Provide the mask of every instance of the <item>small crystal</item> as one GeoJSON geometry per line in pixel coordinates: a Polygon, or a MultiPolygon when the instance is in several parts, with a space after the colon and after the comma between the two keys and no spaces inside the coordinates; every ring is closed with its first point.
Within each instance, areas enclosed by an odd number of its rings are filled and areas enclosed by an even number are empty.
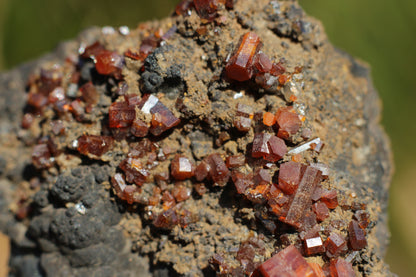
{"type": "Polygon", "coordinates": [[[338,277],[355,277],[356,275],[353,268],[351,263],[348,262],[341,258],[333,259],[330,263],[330,267],[331,276],[338,277]]]}
{"type": "Polygon", "coordinates": [[[344,251],[346,250],[346,242],[344,238],[340,235],[336,233],[332,232],[325,242],[325,248],[327,252],[327,256],[330,257],[334,257],[339,255],[344,251]]]}
{"type": "Polygon", "coordinates": [[[112,128],[122,128],[129,127],[132,123],[136,116],[134,106],[128,105],[128,103],[126,102],[115,102],[113,103],[112,103],[109,109],[109,127],[112,128]]]}
{"type": "Polygon", "coordinates": [[[256,186],[260,185],[264,185],[272,183],[271,182],[271,176],[268,170],[262,168],[257,170],[254,176],[254,182],[256,186]]]}
{"type": "Polygon", "coordinates": [[[357,221],[354,220],[350,222],[349,227],[349,241],[351,249],[356,250],[360,250],[366,247],[367,245],[367,241],[365,235],[365,230],[362,229],[359,225],[357,221]]]}
{"type": "Polygon", "coordinates": [[[276,122],[276,120],[275,115],[269,112],[265,112],[263,116],[263,124],[270,127],[271,126],[273,126],[276,122]]]}
{"type": "Polygon", "coordinates": [[[259,52],[255,57],[254,62],[254,66],[257,70],[258,72],[263,73],[270,72],[271,68],[272,70],[272,65],[273,65],[270,59],[267,55],[262,52],[259,52]]]}
{"type": "Polygon", "coordinates": [[[329,210],[327,206],[324,203],[320,202],[316,202],[318,203],[314,203],[312,207],[313,210],[316,215],[318,221],[321,222],[325,220],[325,219],[329,217],[329,210]]]}
{"type": "Polygon", "coordinates": [[[309,149],[310,149],[312,144],[319,143],[321,142],[320,138],[316,138],[308,142],[298,146],[292,149],[287,153],[292,154],[298,154],[303,152],[309,149]]]}
{"type": "Polygon", "coordinates": [[[113,144],[113,138],[108,136],[85,135],[84,135],[78,138],[78,148],[77,148],[80,153],[86,155],[91,154],[96,156],[100,156],[107,152],[112,148],[113,144]]]}
{"type": "Polygon", "coordinates": [[[152,95],[146,95],[141,101],[138,106],[141,111],[146,114],[152,114],[152,125],[150,131],[153,135],[157,136],[161,134],[168,129],[172,128],[180,123],[180,119],[175,116],[158,98],[152,95]]]}
{"type": "Polygon", "coordinates": [[[313,276],[315,275],[313,270],[302,256],[295,246],[291,245],[282,251],[273,256],[258,267],[258,271],[265,277],[284,276],[302,277],[309,276],[313,276]]]}
{"type": "Polygon", "coordinates": [[[276,113],[276,122],[279,128],[277,136],[284,139],[288,139],[293,135],[297,133],[300,128],[302,124],[302,121],[300,120],[298,115],[288,108],[279,108],[277,112],[276,113]]]}
{"type": "Polygon", "coordinates": [[[173,195],[177,202],[181,202],[186,200],[190,198],[192,190],[191,189],[181,185],[177,185],[173,188],[172,192],[172,196],[173,195]]]}
{"type": "Polygon", "coordinates": [[[337,191],[333,189],[334,190],[324,190],[321,196],[320,200],[324,203],[326,204],[329,209],[335,209],[338,205],[337,195],[337,191]]]}
{"type": "Polygon", "coordinates": [[[108,75],[115,74],[121,70],[123,66],[123,57],[119,55],[115,52],[104,50],[99,53],[95,58],[95,66],[98,73],[104,75],[108,75]]]}
{"type": "Polygon", "coordinates": [[[39,169],[50,168],[53,164],[53,163],[51,159],[51,153],[47,144],[45,143],[41,143],[43,144],[38,144],[33,147],[32,154],[32,162],[35,167],[39,169]]]}
{"type": "Polygon", "coordinates": [[[207,162],[209,166],[210,169],[209,174],[210,177],[213,181],[215,185],[220,186],[225,186],[227,183],[229,179],[231,174],[223,160],[219,154],[212,154],[207,157],[207,162]]]}
{"type": "Polygon", "coordinates": [[[233,181],[238,194],[244,194],[248,188],[253,186],[254,184],[252,176],[243,174],[243,173],[237,171],[233,171],[232,174],[232,179],[233,181]]]}
{"type": "Polygon", "coordinates": [[[285,163],[281,164],[279,171],[278,186],[282,191],[289,195],[294,193],[297,189],[304,173],[306,169],[306,166],[302,164],[295,162],[290,161],[285,163]]]}
{"type": "Polygon", "coordinates": [[[207,20],[211,20],[215,18],[217,14],[218,6],[221,1],[219,0],[193,0],[194,5],[197,12],[200,17],[207,20]]]}
{"type": "Polygon", "coordinates": [[[248,118],[241,116],[237,116],[234,121],[234,125],[239,131],[243,132],[247,132],[250,130],[252,121],[250,118],[248,118]]]}
{"type": "Polygon", "coordinates": [[[186,157],[178,155],[176,155],[172,161],[171,164],[171,174],[174,179],[179,180],[184,180],[190,178],[194,175],[195,169],[193,162],[192,162],[186,157]]]}
{"type": "Polygon", "coordinates": [[[228,78],[239,81],[246,81],[252,78],[253,71],[252,65],[253,63],[253,59],[255,55],[259,49],[261,44],[260,39],[256,34],[252,32],[247,32],[242,38],[237,50],[227,63],[225,70],[228,78]]]}

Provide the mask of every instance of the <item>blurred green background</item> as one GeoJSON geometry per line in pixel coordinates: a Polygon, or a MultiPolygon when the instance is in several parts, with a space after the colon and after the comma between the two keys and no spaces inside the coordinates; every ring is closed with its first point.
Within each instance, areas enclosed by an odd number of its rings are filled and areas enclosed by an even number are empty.
{"type": "MultiPolygon", "coordinates": [[[[401,276],[416,276],[416,271],[412,265],[416,265],[416,209],[414,205],[416,194],[416,147],[414,142],[416,135],[415,113],[416,91],[414,83],[416,59],[416,0],[397,0],[393,1],[383,0],[301,0],[300,2],[307,12],[323,21],[330,40],[338,47],[371,64],[373,79],[384,103],[383,123],[391,139],[395,157],[396,171],[391,190],[390,203],[390,226],[392,233],[392,241],[387,257],[393,271],[401,276]]],[[[73,0],[67,1],[45,0],[0,0],[0,71],[4,71],[24,62],[35,58],[54,49],[58,42],[75,37],[80,30],[92,25],[107,25],[118,26],[125,25],[134,28],[139,21],[155,19],[168,15],[179,0],[121,0],[117,1],[105,0],[73,0]]]]}

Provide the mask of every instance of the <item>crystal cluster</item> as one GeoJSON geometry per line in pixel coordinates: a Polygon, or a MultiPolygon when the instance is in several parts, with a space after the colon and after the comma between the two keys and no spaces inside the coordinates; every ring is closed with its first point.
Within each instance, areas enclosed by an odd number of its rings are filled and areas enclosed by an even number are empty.
{"type": "MultiPolygon", "coordinates": [[[[312,132],[304,115],[293,103],[298,100],[295,96],[278,106],[268,105],[259,110],[259,104],[236,100],[230,107],[230,117],[215,124],[209,116],[202,118],[183,108],[187,92],[176,93],[142,91],[131,93],[123,74],[129,61],[135,62],[142,76],[150,72],[143,73],[156,58],[153,52],[177,32],[174,25],[165,34],[161,29],[149,31],[141,40],[137,51],[129,49],[121,55],[97,41],[81,50],[78,58],[68,59],[64,66],[41,70],[39,74],[32,76],[28,83],[27,111],[22,120],[22,128],[29,129],[46,114],[52,114],[54,119],[48,122],[52,135],[36,138],[31,160],[37,169],[52,169],[60,154],[69,149],[82,160],[88,159],[117,161],[112,172],[111,184],[113,195],[131,210],[144,210],[143,221],[157,229],[185,228],[199,220],[196,211],[191,212],[187,204],[219,191],[228,191],[253,211],[253,217],[277,240],[274,255],[267,254],[264,235],[252,236],[235,251],[225,256],[233,256],[235,263],[228,263],[221,253],[213,253],[210,263],[219,275],[286,276],[355,276],[351,261],[343,258],[353,251],[359,251],[367,247],[366,233],[371,219],[363,207],[348,206],[343,202],[339,191],[333,188],[328,166],[319,162],[319,155],[324,145],[320,138],[311,139],[312,132]],[[211,140],[217,149],[197,156],[195,148],[204,148],[189,133],[202,130],[215,133],[219,127],[218,136],[211,140]],[[66,127],[74,122],[85,127],[77,136],[72,145],[57,144],[66,132],[66,127]],[[334,220],[335,211],[354,210],[354,216],[344,220],[334,220]],[[100,128],[99,133],[88,133],[96,120],[94,129],[100,128]],[[193,151],[180,147],[190,144],[193,151]],[[111,90],[104,89],[100,82],[104,82],[111,90]],[[314,256],[320,263],[311,262],[314,256]],[[169,140],[174,135],[179,138],[169,140]]],[[[236,86],[245,85],[264,91],[283,86],[302,70],[298,66],[292,74],[286,73],[283,61],[275,62],[262,50],[263,43],[258,35],[252,31],[244,34],[222,69],[224,81],[236,86]]],[[[186,17],[193,8],[204,24],[213,24],[225,9],[232,9],[234,1],[214,0],[185,0],[178,5],[174,13],[186,17]]]]}

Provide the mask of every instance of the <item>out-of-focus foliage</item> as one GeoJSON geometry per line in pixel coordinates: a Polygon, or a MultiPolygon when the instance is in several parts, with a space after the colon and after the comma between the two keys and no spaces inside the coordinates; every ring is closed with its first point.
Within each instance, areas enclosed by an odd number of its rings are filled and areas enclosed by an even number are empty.
{"type": "MultiPolygon", "coordinates": [[[[300,0],[306,11],[323,21],[330,40],[338,47],[366,61],[371,65],[374,82],[384,102],[383,123],[391,138],[395,155],[396,175],[393,181],[390,202],[390,224],[393,235],[392,242],[387,258],[393,270],[401,276],[416,276],[415,270],[410,265],[416,263],[416,219],[414,201],[416,194],[416,147],[414,141],[416,134],[416,123],[412,120],[415,118],[416,90],[413,84],[416,60],[416,0],[398,0],[394,1],[382,0],[300,0]]],[[[178,0],[122,0],[118,1],[104,0],[75,0],[67,1],[45,0],[0,0],[0,70],[6,70],[20,63],[37,57],[43,53],[50,51],[61,41],[75,37],[80,30],[92,25],[107,25],[118,26],[125,25],[134,28],[139,21],[160,18],[169,14],[178,0]]]]}

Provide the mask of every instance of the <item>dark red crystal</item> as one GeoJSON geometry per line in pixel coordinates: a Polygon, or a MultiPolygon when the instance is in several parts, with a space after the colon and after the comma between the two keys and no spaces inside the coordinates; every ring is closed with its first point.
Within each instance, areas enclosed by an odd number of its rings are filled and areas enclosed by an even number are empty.
{"type": "Polygon", "coordinates": [[[152,121],[150,131],[153,135],[158,136],[167,130],[174,127],[180,123],[180,119],[175,116],[158,98],[153,95],[146,95],[139,104],[138,106],[143,113],[148,114],[152,114],[152,121]]]}
{"type": "Polygon", "coordinates": [[[109,127],[112,128],[122,128],[129,127],[132,123],[135,118],[136,115],[134,106],[130,105],[127,104],[129,103],[122,101],[124,102],[116,102],[112,103],[109,109],[109,127]]]}
{"type": "Polygon", "coordinates": [[[331,261],[329,266],[331,277],[355,277],[356,275],[353,268],[351,263],[348,262],[341,258],[338,258],[331,261]]]}
{"type": "Polygon", "coordinates": [[[329,217],[329,210],[327,206],[324,203],[320,202],[316,202],[318,203],[314,203],[312,207],[313,211],[316,215],[318,221],[321,222],[325,220],[325,219],[329,217]]]}
{"type": "Polygon", "coordinates": [[[260,185],[264,185],[272,183],[271,182],[271,176],[268,170],[262,168],[257,170],[254,176],[254,182],[256,186],[260,185]]]}
{"type": "Polygon", "coordinates": [[[78,145],[77,149],[81,154],[86,155],[91,154],[96,156],[100,156],[107,152],[112,148],[113,144],[113,138],[108,136],[86,135],[84,135],[78,138],[78,145]]]}
{"type": "Polygon", "coordinates": [[[332,232],[325,242],[325,248],[327,252],[327,256],[330,257],[334,257],[339,255],[344,251],[346,250],[346,246],[347,246],[345,239],[340,235],[338,233],[332,232]]]}
{"type": "Polygon", "coordinates": [[[354,220],[350,222],[348,230],[349,230],[349,244],[351,249],[356,250],[360,250],[366,247],[367,245],[366,234],[364,229],[362,229],[357,221],[354,220]]]}
{"type": "Polygon", "coordinates": [[[215,18],[217,14],[217,11],[221,2],[221,0],[193,0],[194,5],[197,12],[200,17],[207,20],[211,20],[215,18]]]}
{"type": "Polygon", "coordinates": [[[312,277],[316,276],[313,270],[309,265],[305,259],[301,254],[294,245],[290,245],[282,251],[278,253],[263,263],[258,267],[258,271],[265,277],[289,276],[298,277],[306,277],[304,276],[312,277]]]}
{"type": "Polygon", "coordinates": [[[209,175],[210,177],[213,181],[215,185],[220,186],[225,186],[227,183],[229,179],[231,174],[227,167],[222,158],[219,154],[210,154],[206,159],[210,169],[209,171],[209,175]]]}
{"type": "Polygon", "coordinates": [[[225,70],[228,77],[233,80],[242,81],[246,81],[252,78],[253,72],[253,59],[255,55],[259,49],[261,45],[261,41],[257,34],[251,32],[247,32],[241,39],[240,45],[234,54],[227,63],[225,70]]]}
{"type": "Polygon", "coordinates": [[[133,120],[130,130],[133,135],[137,137],[143,137],[147,136],[149,128],[148,129],[148,125],[142,120],[137,118],[133,120]]]}
{"type": "Polygon", "coordinates": [[[254,62],[254,66],[257,70],[259,73],[263,73],[270,72],[271,68],[272,70],[272,65],[273,65],[270,59],[267,55],[262,52],[259,52],[255,57],[254,62]]]}
{"type": "Polygon", "coordinates": [[[283,139],[288,139],[293,135],[297,133],[300,128],[302,124],[302,122],[297,114],[290,108],[279,108],[277,112],[276,113],[276,123],[278,127],[279,127],[277,136],[283,139]]]}
{"type": "Polygon", "coordinates": [[[338,206],[337,191],[333,189],[331,190],[323,190],[320,200],[324,203],[326,204],[329,209],[334,209],[338,206]]]}
{"type": "Polygon", "coordinates": [[[293,200],[291,204],[286,218],[283,219],[284,222],[290,225],[297,227],[301,227],[304,223],[302,221],[306,210],[310,208],[312,203],[311,196],[316,186],[321,180],[321,175],[320,171],[316,169],[311,167],[307,167],[305,171],[297,189],[293,200]]]}
{"type": "Polygon", "coordinates": [[[53,161],[51,159],[52,156],[48,146],[46,143],[42,143],[34,146],[32,152],[32,162],[35,167],[39,169],[43,169],[51,167],[53,165],[53,161]]]}
{"type": "Polygon", "coordinates": [[[306,166],[300,163],[290,161],[280,165],[278,183],[278,187],[284,192],[289,195],[294,193],[297,189],[304,173],[306,169],[306,166]]]}
{"type": "Polygon", "coordinates": [[[105,50],[100,52],[99,53],[95,58],[95,66],[98,73],[104,75],[109,75],[114,74],[121,71],[121,70],[123,66],[123,57],[119,55],[115,52],[105,50]]]}
{"type": "Polygon", "coordinates": [[[176,155],[172,161],[171,164],[171,175],[174,179],[179,180],[184,180],[190,178],[194,176],[195,168],[194,163],[186,157],[178,155],[176,155]]]}

